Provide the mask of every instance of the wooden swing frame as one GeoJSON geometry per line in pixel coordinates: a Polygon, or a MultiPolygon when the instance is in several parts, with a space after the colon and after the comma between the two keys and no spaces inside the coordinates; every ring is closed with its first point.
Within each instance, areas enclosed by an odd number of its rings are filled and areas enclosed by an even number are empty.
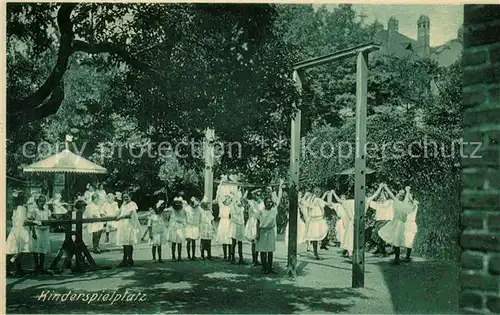
{"type": "MultiPolygon", "coordinates": [[[[380,45],[373,42],[336,52],[327,55],[296,63],[293,68],[293,77],[298,91],[302,94],[302,83],[305,79],[305,70],[335,61],[356,56],[357,60],[356,75],[356,145],[355,168],[355,207],[354,230],[354,246],[352,264],[352,288],[364,287],[365,237],[364,233],[365,227],[364,213],[366,194],[365,190],[366,162],[365,150],[366,138],[366,122],[368,62],[368,57],[370,53],[380,49],[380,45]]],[[[299,181],[301,112],[296,104],[292,104],[295,113],[291,122],[290,182],[289,189],[289,229],[287,273],[295,278],[297,274],[297,233],[298,197],[299,181]]]]}

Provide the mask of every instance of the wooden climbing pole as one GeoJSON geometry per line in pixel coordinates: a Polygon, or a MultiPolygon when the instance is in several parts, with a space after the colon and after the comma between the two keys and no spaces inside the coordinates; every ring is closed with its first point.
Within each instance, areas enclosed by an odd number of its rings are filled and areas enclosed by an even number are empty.
{"type": "Polygon", "coordinates": [[[365,227],[366,191],[365,187],[366,167],[366,149],[365,151],[366,137],[367,95],[367,79],[368,71],[367,69],[368,51],[362,51],[357,54],[357,61],[356,102],[356,145],[355,168],[355,206],[354,229],[354,238],[352,262],[352,288],[364,287],[365,237],[365,227]]]}
{"type": "Polygon", "coordinates": [[[205,168],[204,171],[204,195],[209,203],[209,209],[212,210],[213,190],[213,176],[214,154],[214,150],[215,132],[213,129],[207,128],[205,132],[204,151],[205,168]]]}
{"type": "MultiPolygon", "coordinates": [[[[288,251],[287,272],[290,276],[295,277],[297,276],[297,247],[298,201],[300,153],[300,146],[301,112],[294,103],[293,105],[294,114],[291,123],[291,142],[290,165],[289,201],[289,218],[288,251]]],[[[298,71],[294,71],[293,76],[297,88],[300,94],[302,90],[301,75],[298,71]]]]}

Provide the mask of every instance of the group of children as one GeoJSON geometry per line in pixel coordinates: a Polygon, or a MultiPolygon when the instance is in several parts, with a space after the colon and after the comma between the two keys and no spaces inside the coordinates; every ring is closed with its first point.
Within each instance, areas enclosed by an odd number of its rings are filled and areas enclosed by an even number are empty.
{"type": "MultiPolygon", "coordinates": [[[[83,201],[85,204],[85,209],[83,213],[83,218],[91,218],[114,217],[118,216],[121,212],[122,205],[127,204],[124,197],[121,192],[111,193],[106,193],[102,184],[96,185],[92,183],[87,185],[87,189],[83,195],[77,195],[77,201],[83,201]]],[[[105,233],[105,241],[106,243],[110,242],[110,233],[112,230],[116,230],[121,222],[119,221],[89,223],[84,225],[85,230],[84,235],[84,239],[86,243],[91,243],[93,248],[94,253],[100,253],[100,241],[103,233],[105,233]]],[[[118,234],[117,232],[116,244],[120,243],[118,234]]],[[[129,208],[134,206],[128,205],[129,208]]]]}
{"type": "MultiPolygon", "coordinates": [[[[100,253],[99,243],[102,233],[106,231],[106,242],[110,241],[109,232],[116,229],[116,245],[123,247],[123,259],[119,266],[133,266],[133,247],[149,235],[153,262],[162,262],[162,246],[170,241],[172,261],[182,261],[182,244],[186,242],[188,260],[196,260],[196,247],[199,239],[201,259],[212,259],[212,240],[222,245],[224,259],[236,264],[236,247],[238,251],[238,264],[245,264],[242,248],[244,240],[251,242],[253,266],[262,265],[262,273],[273,273],[273,253],[276,248],[277,227],[276,222],[277,211],[282,195],[283,180],[276,192],[269,188],[245,191],[237,185],[238,178],[234,175],[228,177],[223,175],[213,203],[218,204],[220,221],[215,229],[211,204],[206,197],[200,201],[196,196],[184,201],[182,194],[176,197],[169,208],[165,200],[159,200],[148,214],[147,228],[141,238],[140,224],[137,213],[138,207],[128,193],[106,194],[102,186],[89,184],[84,195],[77,198],[75,209],[83,212],[83,218],[116,217],[115,221],[89,223],[84,225],[87,237],[91,239],[94,252],[100,253]],[[248,218],[245,222],[245,213],[248,218]]],[[[33,253],[36,274],[47,273],[44,268],[45,254],[50,251],[49,226],[39,224],[45,220],[65,218],[67,211],[59,193],[49,202],[44,195],[32,195],[27,201],[23,192],[14,192],[15,207],[12,218],[12,228],[8,237],[6,251],[10,258],[9,263],[14,264],[15,274],[24,274],[20,262],[21,254],[33,253]]],[[[395,257],[393,263],[400,264],[400,247],[408,248],[405,261],[409,261],[417,228],[415,221],[419,203],[414,200],[409,187],[395,194],[384,184],[380,184],[376,192],[365,200],[365,213],[369,207],[375,210],[375,223],[372,239],[377,245],[376,254],[387,256],[386,245],[393,245],[395,257]]],[[[325,216],[325,207],[333,209],[337,217],[335,228],[336,237],[346,257],[352,256],[354,232],[354,215],[355,201],[343,195],[339,197],[333,189],[322,194],[317,188],[311,192],[299,193],[298,229],[297,242],[312,245],[315,259],[320,259],[317,245],[327,237],[329,228],[325,216]]],[[[285,243],[288,243],[288,224],[285,231],[285,243]]]]}
{"type": "MultiPolygon", "coordinates": [[[[372,254],[384,257],[388,255],[386,245],[394,246],[395,259],[391,263],[400,264],[400,247],[406,247],[407,251],[404,261],[411,261],[411,252],[415,236],[417,232],[416,216],[418,209],[418,201],[414,200],[409,187],[399,191],[395,196],[386,184],[380,184],[376,192],[365,199],[365,215],[370,207],[375,210],[375,223],[368,241],[375,243],[377,250],[372,254]]],[[[338,196],[334,190],[327,191],[321,195],[321,191],[316,187],[312,192],[299,193],[299,203],[297,235],[298,244],[306,242],[308,252],[310,243],[312,244],[315,259],[320,259],[318,252],[318,243],[326,238],[329,229],[325,214],[325,207],[332,208],[336,216],[335,233],[339,245],[343,250],[342,255],[348,258],[352,257],[354,241],[354,225],[355,199],[347,199],[345,195],[338,196]]],[[[288,242],[288,224],[285,233],[285,242],[288,242]]]]}
{"type": "MultiPolygon", "coordinates": [[[[21,266],[21,258],[23,254],[32,253],[34,258],[35,267],[34,274],[51,274],[44,269],[45,255],[51,250],[50,233],[50,225],[42,225],[42,221],[47,221],[68,218],[67,204],[61,202],[61,195],[57,194],[50,200],[42,194],[32,194],[29,198],[25,198],[25,194],[20,190],[13,193],[15,207],[12,217],[12,227],[6,242],[6,253],[9,257],[9,264],[8,273],[14,272],[15,275],[22,276],[24,272],[21,266]]],[[[132,255],[133,245],[137,244],[137,231],[140,227],[136,211],[138,207],[131,199],[129,193],[106,194],[101,185],[97,186],[89,184],[84,196],[78,195],[75,205],[75,210],[83,212],[83,218],[115,217],[117,219],[106,223],[100,222],[84,224],[84,240],[91,239],[95,254],[100,252],[99,243],[102,233],[106,231],[106,242],[110,241],[109,234],[112,228],[116,229],[116,244],[124,247],[124,257],[121,266],[129,266],[133,265],[132,255]],[[120,203],[115,201],[116,197],[120,203]]]]}
{"type": "MultiPolygon", "coordinates": [[[[386,246],[389,245],[394,248],[395,259],[391,262],[394,264],[400,264],[400,248],[403,247],[407,248],[407,253],[404,261],[411,262],[411,253],[415,236],[417,232],[416,216],[418,209],[418,201],[414,200],[409,187],[399,191],[395,196],[386,184],[380,184],[376,192],[365,199],[365,215],[370,207],[375,210],[375,225],[370,236],[372,241],[376,244],[377,249],[373,254],[384,257],[387,256],[386,246]]],[[[336,233],[345,257],[351,257],[353,250],[355,199],[346,199],[345,195],[338,196],[333,189],[327,195],[327,205],[333,209],[338,217],[336,225],[336,233]]]]}
{"type": "Polygon", "coordinates": [[[13,273],[18,276],[25,275],[21,265],[22,256],[30,253],[33,255],[35,270],[35,274],[44,274],[48,273],[44,268],[45,254],[50,251],[49,226],[43,226],[40,222],[48,219],[53,215],[47,204],[47,198],[42,195],[32,195],[28,199],[22,191],[15,191],[13,194],[14,204],[14,208],[12,216],[12,227],[6,242],[6,253],[8,258],[7,263],[8,267],[7,270],[8,274],[13,273]]]}
{"type": "Polygon", "coordinates": [[[236,263],[236,247],[238,251],[238,264],[245,264],[242,250],[244,240],[252,243],[252,251],[253,265],[259,265],[258,252],[260,256],[263,273],[273,273],[273,253],[276,247],[276,239],[277,229],[276,222],[277,210],[282,194],[282,181],[276,194],[270,188],[251,191],[244,191],[236,185],[237,179],[233,174],[229,180],[227,176],[222,176],[221,183],[218,187],[215,200],[211,203],[218,204],[220,220],[215,230],[214,225],[214,218],[210,201],[206,197],[201,201],[194,196],[187,201],[181,196],[175,197],[171,207],[167,207],[165,200],[160,200],[150,212],[148,220],[148,228],[142,237],[143,241],[148,234],[152,250],[153,262],[161,262],[161,252],[162,244],[171,243],[172,261],[181,261],[182,251],[182,244],[186,242],[188,260],[196,260],[196,242],[200,240],[200,253],[202,259],[212,259],[211,248],[213,240],[217,243],[222,245],[224,259],[232,263],[236,263]],[[249,214],[248,219],[245,223],[245,213],[249,214]]]}

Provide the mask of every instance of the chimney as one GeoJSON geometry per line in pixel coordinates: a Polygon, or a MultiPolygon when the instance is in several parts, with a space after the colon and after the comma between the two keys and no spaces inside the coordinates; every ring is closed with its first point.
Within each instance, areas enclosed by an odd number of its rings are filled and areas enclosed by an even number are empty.
{"type": "Polygon", "coordinates": [[[399,25],[398,20],[393,17],[391,17],[388,22],[388,31],[391,32],[398,32],[399,30],[398,23],[399,25]]]}
{"type": "Polygon", "coordinates": [[[418,19],[417,26],[418,30],[417,51],[421,58],[430,58],[430,20],[427,16],[423,15],[418,19]]]}

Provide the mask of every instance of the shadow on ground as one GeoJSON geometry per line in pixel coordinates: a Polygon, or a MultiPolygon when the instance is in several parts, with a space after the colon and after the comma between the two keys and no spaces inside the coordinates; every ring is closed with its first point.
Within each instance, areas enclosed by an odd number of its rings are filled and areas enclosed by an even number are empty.
{"type": "MultiPolygon", "coordinates": [[[[165,312],[188,313],[261,313],[326,312],[331,313],[348,312],[354,299],[365,299],[366,297],[350,288],[329,288],[321,289],[298,287],[294,283],[283,278],[285,271],[280,269],[280,275],[266,276],[260,274],[260,269],[247,266],[230,265],[221,261],[214,262],[168,262],[161,265],[148,262],[139,262],[136,267],[127,269],[116,269],[91,273],[77,279],[70,275],[47,276],[43,283],[24,287],[12,292],[12,288],[7,290],[7,313],[86,313],[90,312],[111,313],[152,313],[165,312]],[[75,292],[88,292],[85,281],[96,283],[96,279],[114,281],[115,277],[119,277],[116,288],[122,294],[126,291],[146,293],[147,301],[119,301],[112,305],[108,302],[96,302],[89,304],[85,302],[40,302],[36,299],[45,289],[54,292],[65,293],[71,290],[75,292]]],[[[100,288],[94,288],[95,293],[102,292],[100,288]]],[[[111,289],[105,292],[111,294],[111,289]]]]}
{"type": "Polygon", "coordinates": [[[451,263],[443,263],[427,261],[418,261],[394,266],[385,261],[376,264],[380,269],[383,274],[386,284],[390,292],[395,313],[426,314],[459,314],[458,304],[459,284],[459,265],[451,263]]]}

